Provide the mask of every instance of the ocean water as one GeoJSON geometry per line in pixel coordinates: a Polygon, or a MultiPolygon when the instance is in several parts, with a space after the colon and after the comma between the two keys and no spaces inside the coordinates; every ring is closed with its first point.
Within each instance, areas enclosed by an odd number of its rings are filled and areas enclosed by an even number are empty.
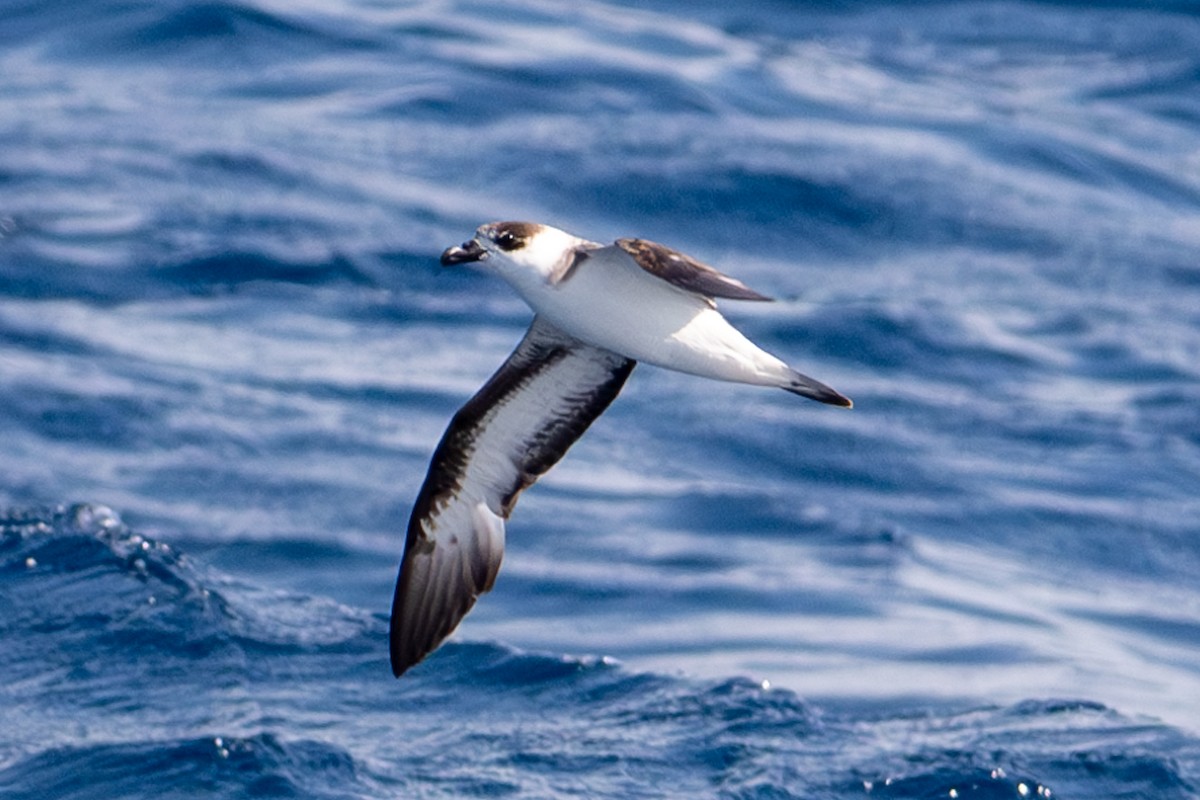
{"type": "Polygon", "coordinates": [[[262,797],[1200,798],[1200,14],[1193,2],[602,2],[5,0],[0,14],[0,509],[0,798],[262,797]],[[530,321],[530,311],[496,279],[437,266],[437,254],[491,219],[538,219],[600,241],[634,234],[673,245],[778,298],[776,304],[723,303],[726,314],[759,343],[856,400],[849,413],[775,392],[638,367],[618,401],[514,512],[501,576],[447,645],[397,682],[387,668],[386,621],[409,508],[448,418],[505,358],[530,321]]]}

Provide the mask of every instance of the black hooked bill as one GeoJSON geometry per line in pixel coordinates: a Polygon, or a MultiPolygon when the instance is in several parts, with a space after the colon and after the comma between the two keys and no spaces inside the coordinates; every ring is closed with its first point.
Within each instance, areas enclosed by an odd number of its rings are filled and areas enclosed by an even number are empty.
{"type": "Polygon", "coordinates": [[[476,241],[472,239],[459,246],[453,246],[446,249],[441,255],[440,262],[443,266],[450,266],[464,263],[480,261],[487,256],[486,250],[476,241]]]}

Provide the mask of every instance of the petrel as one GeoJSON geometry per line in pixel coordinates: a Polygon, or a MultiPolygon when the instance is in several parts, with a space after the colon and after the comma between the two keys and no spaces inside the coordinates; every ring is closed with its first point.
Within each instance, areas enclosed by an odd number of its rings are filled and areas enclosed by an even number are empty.
{"type": "Polygon", "coordinates": [[[532,324],[514,351],[482,388],[455,414],[436,449],[411,514],[391,612],[390,666],[397,677],[438,647],[496,579],[505,546],[505,524],[520,493],[551,468],[617,396],[638,361],[709,378],[778,388],[828,404],[849,407],[852,401],[826,385],[800,373],[752,343],[718,312],[714,298],[760,301],[771,299],[683,253],[647,240],[622,238],[607,247],[546,225],[526,222],[498,222],[480,226],[471,240],[443,251],[441,265],[474,264],[505,279],[536,312],[532,324]]]}

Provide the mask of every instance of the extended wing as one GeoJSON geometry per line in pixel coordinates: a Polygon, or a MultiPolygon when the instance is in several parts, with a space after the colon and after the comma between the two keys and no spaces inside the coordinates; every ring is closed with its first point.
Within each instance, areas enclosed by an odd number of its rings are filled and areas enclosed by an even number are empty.
{"type": "Polygon", "coordinates": [[[669,247],[646,240],[623,238],[616,241],[614,246],[619,248],[632,257],[636,264],[647,272],[682,289],[711,298],[725,298],[758,301],[768,301],[772,299],[753,290],[741,282],[722,273],[711,267],[669,247]]]}
{"type": "Polygon", "coordinates": [[[616,397],[637,362],[578,341],[536,316],[524,339],[488,382],[456,413],[434,453],[425,481],[414,504],[393,602],[390,629],[390,657],[396,677],[425,657],[451,633],[481,594],[492,588],[503,555],[506,520],[521,492],[552,467],[616,397]]]}

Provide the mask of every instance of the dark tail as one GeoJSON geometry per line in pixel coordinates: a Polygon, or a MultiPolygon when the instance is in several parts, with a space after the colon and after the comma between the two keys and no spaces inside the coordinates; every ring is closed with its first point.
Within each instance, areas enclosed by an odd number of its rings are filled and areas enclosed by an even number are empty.
{"type": "Polygon", "coordinates": [[[849,408],[853,406],[853,401],[826,385],[800,373],[794,371],[791,385],[781,387],[792,393],[827,404],[849,408]]]}

